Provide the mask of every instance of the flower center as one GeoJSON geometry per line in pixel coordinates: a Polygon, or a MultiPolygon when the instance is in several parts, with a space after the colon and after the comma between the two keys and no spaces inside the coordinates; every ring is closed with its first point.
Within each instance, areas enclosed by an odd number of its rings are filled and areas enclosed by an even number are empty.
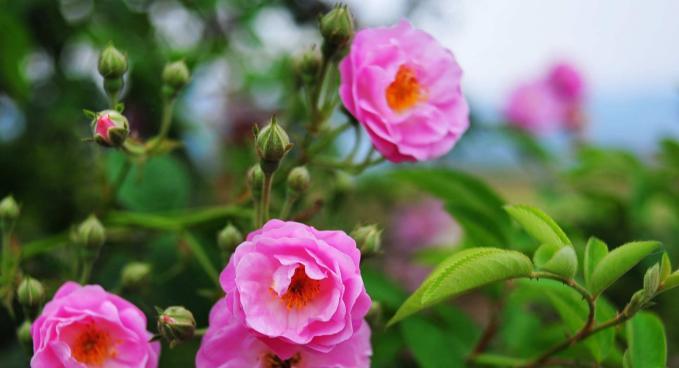
{"type": "Polygon", "coordinates": [[[401,65],[398,70],[394,80],[388,87],[386,90],[386,97],[388,105],[396,112],[401,112],[410,108],[426,98],[426,92],[422,87],[418,81],[415,72],[412,68],[405,65],[401,65]]]}
{"type": "Polygon", "coordinates": [[[304,265],[297,267],[286,292],[282,297],[283,302],[285,303],[288,309],[300,309],[307,305],[320,291],[320,281],[309,278],[306,273],[304,265]]]}
{"type": "Polygon", "coordinates": [[[289,359],[285,360],[280,359],[278,356],[272,353],[268,353],[264,356],[263,363],[264,363],[263,368],[293,368],[301,362],[301,357],[299,353],[296,354],[289,359]]]}
{"type": "Polygon", "coordinates": [[[76,338],[71,348],[73,358],[82,363],[88,365],[100,365],[105,362],[108,358],[115,356],[115,352],[112,348],[112,341],[109,335],[106,331],[98,329],[93,324],[88,324],[80,334],[76,338]]]}

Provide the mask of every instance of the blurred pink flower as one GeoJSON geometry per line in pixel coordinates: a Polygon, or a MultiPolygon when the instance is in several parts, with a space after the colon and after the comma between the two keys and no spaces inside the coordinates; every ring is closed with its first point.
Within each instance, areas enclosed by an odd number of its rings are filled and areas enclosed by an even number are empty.
{"type": "Polygon", "coordinates": [[[367,323],[363,322],[357,332],[352,335],[349,339],[335,346],[330,352],[324,353],[306,348],[302,345],[297,347],[289,358],[281,358],[234,317],[230,305],[224,297],[216,303],[210,313],[208,330],[202,340],[201,345],[196,357],[196,368],[283,367],[300,368],[304,367],[315,368],[368,368],[370,364],[370,357],[372,353],[370,343],[370,329],[367,323]]]}
{"type": "Polygon", "coordinates": [[[585,84],[581,74],[573,65],[562,62],[553,65],[546,76],[535,81],[522,84],[512,91],[507,102],[504,112],[505,117],[512,125],[536,135],[548,134],[561,129],[570,130],[577,130],[582,126],[583,122],[582,104],[584,99],[585,84]]]}
{"type": "Polygon", "coordinates": [[[430,160],[442,156],[452,148],[469,126],[468,105],[461,91],[460,83],[462,72],[452,53],[441,45],[430,35],[413,27],[408,21],[403,21],[391,27],[365,29],[355,34],[349,54],[340,62],[341,85],[340,96],[346,108],[365,128],[375,147],[384,157],[393,162],[430,160]]]}
{"type": "Polygon", "coordinates": [[[521,85],[512,92],[509,98],[505,111],[505,116],[509,123],[521,129],[537,135],[550,133],[558,130],[565,117],[566,107],[550,85],[542,80],[521,85]]]}
{"type": "Polygon", "coordinates": [[[394,278],[405,285],[408,290],[415,290],[431,271],[429,267],[420,266],[413,263],[413,254],[418,250],[429,247],[451,247],[457,244],[461,236],[461,230],[458,224],[445,209],[442,202],[433,198],[428,198],[416,203],[410,203],[394,210],[394,214],[387,229],[386,244],[389,248],[385,253],[385,264],[387,272],[394,278]]]}
{"type": "Polygon", "coordinates": [[[51,301],[46,304],[41,314],[34,323],[31,331],[33,339],[34,354],[31,360],[31,367],[38,368],[85,367],[118,367],[153,368],[157,367],[160,350],[160,342],[149,342],[153,334],[146,330],[147,321],[145,316],[136,306],[96,285],[81,286],[73,282],[66,282],[57,292],[51,301]]]}
{"type": "Polygon", "coordinates": [[[573,65],[563,62],[553,65],[547,77],[548,82],[552,87],[560,98],[564,100],[564,102],[579,103],[583,98],[585,87],[583,78],[581,74],[573,65]]]}
{"type": "Polygon", "coordinates": [[[269,346],[276,355],[283,359],[291,358],[301,345],[322,352],[329,352],[337,345],[348,340],[360,329],[371,302],[365,290],[359,267],[360,253],[354,240],[341,231],[320,231],[301,223],[271,220],[260,229],[249,234],[246,241],[239,245],[220,277],[220,282],[227,295],[226,299],[236,318],[257,334],[258,338],[269,346]]]}

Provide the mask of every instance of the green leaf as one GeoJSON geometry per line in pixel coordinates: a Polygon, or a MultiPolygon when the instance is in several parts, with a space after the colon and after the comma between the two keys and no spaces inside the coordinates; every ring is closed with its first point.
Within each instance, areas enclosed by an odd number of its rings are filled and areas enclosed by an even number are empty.
{"type": "Polygon", "coordinates": [[[598,264],[608,253],[608,246],[602,241],[592,236],[588,241],[585,251],[584,260],[584,265],[583,272],[586,286],[591,289],[591,278],[595,268],[598,264]]]}
{"type": "Polygon", "coordinates": [[[419,366],[425,368],[440,368],[461,367],[465,365],[463,352],[456,349],[451,349],[450,340],[450,336],[440,327],[422,318],[414,318],[402,323],[400,330],[405,340],[419,366]]]}
{"type": "Polygon", "coordinates": [[[550,244],[560,246],[566,246],[572,244],[568,237],[552,218],[537,208],[525,205],[512,205],[510,206],[505,206],[506,211],[534,238],[542,244],[550,244]]]}
{"type": "Polygon", "coordinates": [[[219,277],[219,273],[212,262],[212,261],[205,251],[202,244],[191,233],[187,232],[184,235],[184,239],[186,243],[196,259],[203,269],[216,285],[220,287],[219,277]]]}
{"type": "Polygon", "coordinates": [[[573,247],[567,246],[568,247],[563,247],[554,254],[550,260],[541,267],[543,269],[568,278],[574,277],[577,272],[578,264],[577,256],[573,247]]]}
{"type": "Polygon", "coordinates": [[[631,367],[657,367],[659,368],[667,366],[667,346],[664,326],[661,320],[653,314],[646,312],[638,312],[631,320],[626,323],[626,334],[628,346],[628,356],[631,367]]]}
{"type": "Polygon", "coordinates": [[[669,277],[672,272],[672,267],[670,259],[668,254],[665,252],[662,257],[661,264],[660,280],[663,282],[669,277]]]}
{"type": "Polygon", "coordinates": [[[533,261],[536,267],[541,268],[549,261],[560,248],[560,247],[555,245],[549,244],[543,244],[534,252],[533,257],[533,261]]]}
{"type": "Polygon", "coordinates": [[[673,273],[669,276],[667,277],[662,285],[662,291],[664,291],[669,290],[678,286],[679,286],[679,270],[673,273]]]}
{"type": "Polygon", "coordinates": [[[475,288],[494,282],[517,277],[528,276],[532,273],[533,265],[529,258],[519,252],[494,248],[472,248],[458,252],[442,262],[429,276],[415,292],[401,306],[388,324],[391,325],[414,313],[440,302],[445,299],[456,296],[475,288]]]}
{"type": "Polygon", "coordinates": [[[594,295],[598,295],[647,256],[661,247],[659,242],[651,241],[639,241],[625,244],[613,250],[604,257],[595,268],[590,281],[590,289],[594,295]]]}

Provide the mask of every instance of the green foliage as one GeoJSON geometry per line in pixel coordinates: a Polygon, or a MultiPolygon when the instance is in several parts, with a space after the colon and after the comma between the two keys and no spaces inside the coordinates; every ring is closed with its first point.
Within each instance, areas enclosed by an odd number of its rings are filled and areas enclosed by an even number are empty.
{"type": "Polygon", "coordinates": [[[418,317],[409,319],[401,324],[400,330],[407,344],[419,365],[424,368],[441,368],[460,367],[464,366],[464,356],[462,352],[451,349],[451,332],[446,331],[437,325],[418,317]]]}
{"type": "Polygon", "coordinates": [[[541,268],[541,269],[569,278],[573,278],[577,272],[578,268],[578,263],[577,256],[573,247],[561,247],[541,268]]]}
{"type": "Polygon", "coordinates": [[[626,366],[634,368],[643,367],[657,367],[659,368],[667,366],[667,346],[665,333],[665,329],[661,320],[653,314],[645,312],[640,312],[626,324],[626,337],[628,345],[628,349],[625,355],[626,366]]]}
{"type": "Polygon", "coordinates": [[[647,256],[660,248],[660,243],[652,241],[639,241],[625,244],[613,250],[604,256],[594,269],[590,281],[591,286],[590,288],[593,294],[598,295],[602,292],[647,256]]]}
{"type": "Polygon", "coordinates": [[[542,244],[547,244],[561,247],[571,245],[572,243],[563,231],[554,220],[542,211],[534,207],[523,205],[511,205],[505,207],[506,210],[514,220],[516,220],[528,233],[542,244]]]}
{"type": "Polygon", "coordinates": [[[504,202],[493,190],[484,183],[469,175],[456,171],[444,169],[417,169],[398,170],[392,173],[393,177],[400,181],[409,183],[426,192],[441,199],[445,204],[446,208],[460,224],[464,230],[465,236],[476,246],[483,246],[506,247],[508,243],[509,219],[502,209],[504,202]]]}
{"type": "Polygon", "coordinates": [[[584,274],[585,283],[588,288],[592,287],[591,283],[592,275],[596,267],[600,262],[608,253],[608,246],[602,241],[594,237],[591,237],[588,242],[585,249],[584,264],[583,272],[584,274]]]}
{"type": "Polygon", "coordinates": [[[497,281],[518,277],[525,277],[531,274],[533,266],[529,258],[519,252],[493,248],[471,248],[455,254],[442,262],[410,297],[406,301],[388,323],[393,324],[410,315],[446,299],[463,293],[475,288],[497,281]]]}

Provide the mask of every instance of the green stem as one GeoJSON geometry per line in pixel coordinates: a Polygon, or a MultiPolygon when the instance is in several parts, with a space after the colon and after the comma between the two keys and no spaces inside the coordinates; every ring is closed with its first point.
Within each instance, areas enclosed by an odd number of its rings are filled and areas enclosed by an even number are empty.
{"type": "Polygon", "coordinates": [[[345,160],[347,162],[352,162],[357,154],[360,147],[362,141],[362,137],[361,130],[357,125],[353,125],[355,135],[354,138],[354,145],[348,156],[345,160]]]}
{"type": "Polygon", "coordinates": [[[297,200],[299,195],[293,194],[289,189],[286,193],[286,195],[284,203],[279,215],[280,219],[284,220],[288,218],[294,204],[297,200]]]}
{"type": "Polygon", "coordinates": [[[9,277],[8,273],[9,271],[11,260],[11,245],[12,231],[13,225],[2,221],[2,257],[0,265],[0,277],[3,282],[4,283],[9,277]]]}
{"type": "Polygon", "coordinates": [[[85,260],[82,264],[82,268],[79,280],[80,284],[84,285],[88,283],[94,263],[94,260],[85,260]]]}
{"type": "Polygon", "coordinates": [[[117,197],[118,192],[122,186],[130,171],[132,166],[130,160],[126,156],[122,167],[118,173],[114,182],[111,187],[109,195],[109,202],[114,202],[117,197]]]}
{"type": "Polygon", "coordinates": [[[273,178],[274,174],[273,172],[269,174],[265,173],[264,177],[261,202],[260,217],[256,227],[260,228],[269,218],[270,200],[273,178]]]}
{"type": "Polygon", "coordinates": [[[219,281],[219,273],[213,264],[210,258],[205,251],[203,245],[189,232],[183,232],[183,238],[188,246],[191,250],[194,256],[203,269],[210,278],[218,288],[221,288],[221,285],[219,281]]]}
{"type": "Polygon", "coordinates": [[[208,328],[206,327],[204,328],[196,329],[194,333],[194,337],[200,337],[204,336],[207,331],[208,328]]]}
{"type": "Polygon", "coordinates": [[[175,99],[171,98],[172,99],[165,99],[163,103],[161,126],[158,134],[148,149],[149,153],[155,151],[166,138],[169,132],[170,126],[171,126],[172,116],[175,99]]]}
{"type": "Polygon", "coordinates": [[[591,335],[594,331],[595,315],[595,307],[596,298],[585,288],[571,278],[567,278],[560,275],[547,272],[533,272],[530,278],[545,278],[563,282],[563,283],[581,294],[583,298],[588,304],[588,316],[584,326],[574,335],[555,345],[533,360],[527,367],[535,367],[542,366],[552,356],[564,350],[591,335]]]}

